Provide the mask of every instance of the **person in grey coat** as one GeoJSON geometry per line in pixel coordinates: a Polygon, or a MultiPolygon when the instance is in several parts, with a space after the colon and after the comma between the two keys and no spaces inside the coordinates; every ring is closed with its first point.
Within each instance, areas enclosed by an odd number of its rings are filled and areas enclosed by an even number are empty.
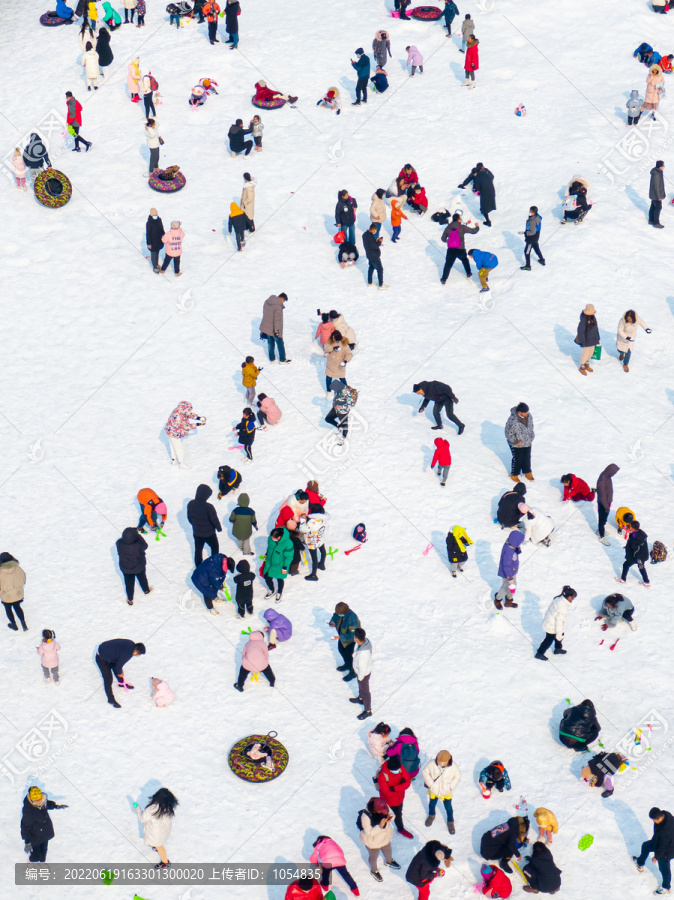
{"type": "Polygon", "coordinates": [[[643,105],[643,100],[639,96],[638,90],[632,90],[626,105],[628,116],[627,126],[637,125],[639,121],[643,105]]]}
{"type": "Polygon", "coordinates": [[[461,25],[462,43],[460,50],[463,54],[467,45],[468,37],[473,35],[475,26],[474,22],[469,14],[466,14],[464,19],[461,25]]]}
{"type": "Polygon", "coordinates": [[[373,55],[379,67],[384,68],[388,58],[392,58],[389,35],[385,30],[379,30],[376,34],[375,38],[372,43],[373,55]]]}
{"type": "Polygon", "coordinates": [[[528,480],[533,481],[534,477],[531,471],[531,446],[535,436],[533,419],[526,403],[521,402],[515,407],[511,408],[510,415],[506,423],[505,430],[506,439],[510,447],[512,455],[512,465],[510,477],[514,482],[519,482],[519,474],[523,473],[528,480]]]}
{"type": "Polygon", "coordinates": [[[660,223],[659,219],[662,206],[662,201],[665,197],[664,178],[664,161],[657,160],[654,167],[650,172],[650,178],[649,197],[651,201],[651,205],[649,211],[649,224],[656,228],[665,228],[660,223]]]}
{"type": "Polygon", "coordinates": [[[282,292],[277,295],[272,295],[264,302],[263,313],[260,328],[260,340],[266,339],[268,343],[268,352],[270,363],[276,363],[275,349],[278,349],[280,364],[287,364],[292,361],[286,358],[283,336],[283,316],[284,306],[288,299],[287,294],[282,292]]]}
{"type": "Polygon", "coordinates": [[[531,253],[533,249],[538,259],[539,264],[545,266],[546,262],[540,250],[539,243],[542,220],[537,206],[532,206],[529,211],[529,215],[525,224],[525,230],[519,233],[525,235],[525,265],[520,267],[522,270],[531,271],[531,253]]]}
{"type": "Polygon", "coordinates": [[[602,626],[602,630],[615,627],[621,620],[625,620],[633,631],[637,631],[637,625],[633,621],[634,605],[630,599],[619,593],[615,593],[606,597],[603,602],[600,613],[595,619],[595,621],[604,620],[602,626]]]}

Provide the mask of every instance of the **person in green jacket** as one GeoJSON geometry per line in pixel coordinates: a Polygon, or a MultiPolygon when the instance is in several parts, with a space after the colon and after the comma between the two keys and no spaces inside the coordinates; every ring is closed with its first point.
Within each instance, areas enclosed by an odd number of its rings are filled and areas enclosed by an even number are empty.
{"type": "Polygon", "coordinates": [[[336,628],[339,639],[338,644],[338,650],[343,661],[342,665],[337,667],[337,671],[346,672],[343,681],[349,681],[357,677],[353,667],[353,658],[355,649],[354,636],[355,630],[360,627],[360,622],[358,617],[344,601],[336,604],[335,611],[329,623],[330,627],[336,628]]]}
{"type": "Polygon", "coordinates": [[[239,549],[243,551],[244,555],[254,556],[251,546],[250,540],[253,528],[258,529],[255,511],[249,507],[249,495],[245,493],[241,493],[238,498],[238,505],[230,514],[229,521],[233,523],[232,533],[237,542],[239,549]]]}
{"type": "Polygon", "coordinates": [[[264,599],[268,599],[275,595],[275,602],[280,602],[284,588],[284,584],[293,555],[293,546],[291,538],[285,528],[277,527],[272,530],[268,540],[266,556],[263,568],[263,576],[268,589],[264,599]],[[273,585],[276,578],[278,586],[273,585]]]}
{"type": "Polygon", "coordinates": [[[120,27],[122,22],[121,17],[112,7],[111,2],[103,2],[103,8],[104,14],[103,18],[105,22],[109,27],[112,32],[115,28],[120,27]]]}

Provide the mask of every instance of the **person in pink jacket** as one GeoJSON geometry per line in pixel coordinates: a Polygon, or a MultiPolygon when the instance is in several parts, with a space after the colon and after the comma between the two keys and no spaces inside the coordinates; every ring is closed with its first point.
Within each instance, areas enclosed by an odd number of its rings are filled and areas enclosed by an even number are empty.
{"type": "Polygon", "coordinates": [[[313,844],[313,851],[310,858],[310,863],[322,865],[321,886],[324,891],[328,890],[330,883],[332,869],[336,869],[347,884],[355,896],[360,896],[360,892],[355,881],[347,869],[344,853],[340,846],[328,836],[320,835],[313,844]]]}
{"type": "Polygon", "coordinates": [[[236,690],[243,693],[243,686],[249,673],[253,673],[253,680],[256,680],[260,672],[265,675],[271,687],[275,685],[275,676],[269,664],[269,653],[263,631],[253,631],[242,653],[242,659],[237,681],[233,685],[236,690]]]}
{"type": "Polygon", "coordinates": [[[334,321],[330,320],[329,313],[321,313],[321,321],[318,325],[316,330],[315,339],[319,340],[322,348],[329,340],[332,333],[335,329],[334,321]]]}
{"type": "Polygon", "coordinates": [[[408,54],[406,65],[409,67],[410,63],[412,67],[410,77],[414,76],[418,66],[420,74],[423,74],[423,58],[420,52],[416,46],[410,45],[405,48],[408,54]]]}
{"type": "Polygon", "coordinates": [[[269,397],[263,393],[258,394],[258,401],[257,405],[259,410],[258,415],[260,430],[266,430],[266,425],[276,425],[280,421],[282,414],[274,399],[269,397]]]}
{"type": "Polygon", "coordinates": [[[170,230],[164,234],[161,240],[165,247],[165,251],[166,255],[161,268],[162,272],[166,271],[172,259],[174,264],[175,277],[180,277],[180,259],[182,251],[182,241],[185,236],[179,221],[172,221],[170,230]]]}
{"type": "Polygon", "coordinates": [[[25,182],[27,170],[27,168],[23,158],[21,149],[17,147],[15,150],[12,160],[11,168],[15,178],[17,190],[18,189],[25,191],[27,190],[25,182]]]}
{"type": "Polygon", "coordinates": [[[44,681],[48,683],[53,680],[54,684],[60,685],[59,672],[59,661],[58,652],[61,646],[55,641],[55,632],[49,629],[44,629],[42,633],[42,643],[36,647],[41,660],[44,681]]]}
{"type": "Polygon", "coordinates": [[[152,678],[152,684],[153,690],[152,697],[157,707],[165,707],[172,704],[175,699],[175,693],[165,681],[157,678],[152,678]]]}
{"type": "Polygon", "coordinates": [[[181,440],[188,436],[189,432],[206,423],[206,419],[194,413],[192,405],[186,401],[181,401],[171,414],[164,430],[169,439],[172,466],[177,464],[184,469],[190,468],[184,463],[184,456],[181,440]],[[194,425],[191,420],[196,420],[194,425]]]}

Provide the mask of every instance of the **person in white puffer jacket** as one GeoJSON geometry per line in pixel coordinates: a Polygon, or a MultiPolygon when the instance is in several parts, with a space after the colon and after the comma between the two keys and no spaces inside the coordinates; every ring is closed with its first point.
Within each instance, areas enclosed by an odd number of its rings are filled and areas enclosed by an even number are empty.
{"type": "Polygon", "coordinates": [[[454,835],[455,829],[452,802],[453,793],[461,778],[460,771],[454,762],[450,752],[442,749],[437,755],[434,761],[429,761],[422,771],[424,783],[428,789],[429,801],[429,813],[425,823],[429,828],[435,818],[435,813],[438,800],[442,801],[447,813],[448,820],[447,824],[449,833],[454,835]]]}
{"type": "Polygon", "coordinates": [[[530,509],[522,520],[525,528],[525,540],[535,544],[541,543],[545,546],[550,546],[551,535],[556,527],[552,518],[535,509],[530,509]]]}
{"type": "Polygon", "coordinates": [[[329,314],[330,320],[334,326],[334,330],[338,331],[347,338],[351,351],[355,348],[357,341],[355,332],[347,323],[343,315],[335,310],[331,310],[329,314]]]}
{"type": "Polygon", "coordinates": [[[136,804],[136,811],[138,818],[143,825],[143,842],[158,852],[161,862],[154,867],[158,869],[167,868],[170,864],[165,851],[165,844],[171,833],[173,818],[175,814],[175,808],[179,805],[176,796],[168,789],[162,787],[151,797],[148,804],[142,812],[136,804]]]}
{"type": "Polygon", "coordinates": [[[639,325],[644,329],[647,334],[651,334],[651,330],[635,311],[630,309],[623,316],[618,324],[616,343],[619,354],[620,361],[623,362],[623,368],[625,372],[629,372],[629,364],[639,325]]]}
{"type": "Polygon", "coordinates": [[[567,654],[562,645],[567,621],[573,599],[577,596],[577,592],[566,584],[562,590],[561,594],[554,598],[547,610],[543,619],[542,626],[546,634],[535,655],[536,659],[548,661],[545,652],[554,641],[555,646],[554,654],[567,654]]]}

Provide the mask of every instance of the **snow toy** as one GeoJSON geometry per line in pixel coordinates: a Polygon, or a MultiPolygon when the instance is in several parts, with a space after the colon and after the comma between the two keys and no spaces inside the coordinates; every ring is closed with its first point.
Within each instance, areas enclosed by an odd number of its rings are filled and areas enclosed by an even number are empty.
{"type": "Polygon", "coordinates": [[[113,883],[115,877],[112,871],[108,869],[101,872],[101,878],[104,884],[108,885],[113,883]]]}
{"type": "Polygon", "coordinates": [[[578,847],[581,851],[585,851],[587,849],[593,844],[594,840],[593,836],[589,834],[585,835],[579,840],[578,847]]]}
{"type": "Polygon", "coordinates": [[[443,15],[443,11],[437,7],[431,6],[420,6],[409,10],[409,15],[414,18],[421,20],[437,20],[443,15]]]}
{"type": "Polygon", "coordinates": [[[288,765],[289,755],[287,750],[277,739],[277,732],[272,731],[265,735],[254,734],[243,738],[233,745],[228,756],[229,765],[235,775],[241,779],[254,783],[267,782],[279,777],[288,765]]]}
{"type": "Polygon", "coordinates": [[[357,544],[357,545],[349,550],[345,551],[345,556],[347,556],[352,553],[357,551],[357,550],[361,549],[362,544],[357,544]]]}
{"type": "Polygon", "coordinates": [[[39,174],[35,181],[34,188],[35,196],[39,203],[48,208],[59,208],[65,206],[72,196],[72,184],[65,174],[50,167],[39,174]]]}
{"type": "Polygon", "coordinates": [[[519,117],[522,117],[527,115],[526,106],[525,108],[524,104],[519,104],[515,111],[515,115],[519,117]]]}
{"type": "Polygon", "coordinates": [[[65,24],[72,21],[72,18],[67,18],[59,17],[55,11],[48,11],[40,17],[40,23],[44,26],[49,27],[53,27],[65,24]]]}
{"type": "Polygon", "coordinates": [[[269,100],[256,100],[253,96],[251,102],[255,107],[270,110],[279,108],[285,105],[286,101],[279,96],[269,100]]]}
{"type": "Polygon", "coordinates": [[[180,171],[178,166],[173,166],[149,174],[148,185],[154,190],[159,192],[168,193],[176,192],[182,190],[186,184],[186,178],[180,171]]]}
{"type": "Polygon", "coordinates": [[[192,88],[191,96],[189,101],[189,105],[194,108],[198,108],[205,103],[208,95],[206,89],[200,85],[199,85],[192,88]]]}
{"type": "Polygon", "coordinates": [[[526,876],[523,872],[521,868],[515,860],[511,859],[510,861],[512,865],[521,876],[525,885],[528,884],[528,880],[526,876]]]}

